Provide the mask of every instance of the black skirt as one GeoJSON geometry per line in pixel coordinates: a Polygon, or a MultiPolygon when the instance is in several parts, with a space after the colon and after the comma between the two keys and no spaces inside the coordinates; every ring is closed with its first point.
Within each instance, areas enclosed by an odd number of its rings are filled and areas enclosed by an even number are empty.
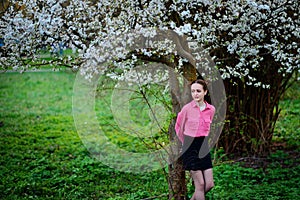
{"type": "Polygon", "coordinates": [[[204,139],[207,137],[192,137],[184,135],[184,143],[182,149],[182,154],[181,159],[182,157],[183,166],[185,170],[194,170],[192,171],[200,170],[204,170],[212,168],[212,163],[207,140],[204,139]]]}

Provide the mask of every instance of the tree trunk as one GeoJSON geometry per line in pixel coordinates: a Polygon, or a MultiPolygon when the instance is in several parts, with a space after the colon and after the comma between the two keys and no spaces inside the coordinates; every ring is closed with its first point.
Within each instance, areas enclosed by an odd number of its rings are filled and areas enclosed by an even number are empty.
{"type": "MultiPolygon", "coordinates": [[[[170,162],[168,169],[169,170],[168,174],[169,196],[169,200],[186,200],[187,192],[185,173],[183,169],[181,160],[178,156],[181,148],[181,144],[177,137],[174,129],[176,121],[176,117],[173,118],[169,127],[169,138],[171,142],[175,142],[177,145],[173,152],[171,152],[169,156],[170,162]]],[[[181,88],[178,78],[176,74],[173,70],[169,70],[169,82],[171,91],[172,105],[173,113],[177,113],[181,111],[182,106],[189,102],[191,99],[190,89],[189,82],[196,79],[197,74],[195,69],[192,65],[188,64],[184,68],[184,76],[183,85],[181,88]]]]}
{"type": "MultiPolygon", "coordinates": [[[[180,157],[178,160],[178,155],[179,151],[176,152],[176,149],[175,152],[173,152],[169,155],[170,163],[168,166],[168,176],[169,196],[169,200],[186,200],[187,189],[186,184],[185,172],[182,167],[182,163],[180,157]]],[[[172,119],[173,123],[171,125],[169,130],[169,134],[174,136],[175,135],[174,131],[175,119],[172,119]]],[[[179,148],[179,141],[175,139],[177,142],[179,148]]]]}
{"type": "Polygon", "coordinates": [[[265,61],[259,69],[254,69],[250,72],[253,77],[257,77],[258,81],[269,84],[270,88],[264,88],[246,84],[247,80],[236,79],[226,80],[224,82],[226,90],[229,95],[227,99],[227,122],[224,127],[219,143],[219,146],[223,147],[226,153],[237,153],[240,155],[246,154],[251,155],[261,156],[269,153],[273,135],[274,127],[280,112],[278,105],[281,98],[288,86],[288,83],[292,76],[292,74],[286,74],[284,77],[278,70],[280,66],[270,58],[266,57],[265,61]],[[237,84],[232,84],[233,81],[237,84]]]}

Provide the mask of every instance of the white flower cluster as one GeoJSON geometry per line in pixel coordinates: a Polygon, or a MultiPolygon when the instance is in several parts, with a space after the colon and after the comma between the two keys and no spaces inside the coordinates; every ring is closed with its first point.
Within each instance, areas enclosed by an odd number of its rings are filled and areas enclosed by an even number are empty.
{"type": "Polygon", "coordinates": [[[120,81],[124,81],[130,86],[134,85],[138,85],[140,87],[147,85],[146,86],[157,83],[167,82],[168,78],[167,68],[163,66],[155,64],[151,64],[141,63],[142,65],[134,67],[129,70],[124,71],[121,76],[111,76],[109,77],[114,78],[120,81]]]}
{"type": "Polygon", "coordinates": [[[266,65],[269,59],[276,64],[278,73],[285,74],[292,73],[300,68],[299,62],[300,58],[300,32],[299,1],[268,0],[254,1],[256,0],[239,1],[177,0],[170,2],[159,0],[142,1],[124,0],[104,0],[97,2],[75,0],[71,1],[63,0],[51,0],[43,1],[27,0],[19,1],[11,0],[11,7],[7,8],[0,21],[0,28],[1,36],[4,40],[4,51],[0,51],[0,63],[2,67],[10,66],[16,69],[25,70],[29,65],[24,60],[36,60],[39,50],[43,48],[54,51],[61,44],[79,53],[76,59],[69,57],[56,59],[55,63],[49,64],[62,64],[80,68],[83,74],[103,73],[110,70],[113,64],[102,65],[108,61],[112,63],[116,60],[127,64],[114,66],[130,68],[135,66],[126,62],[127,59],[133,59],[128,54],[135,46],[139,46],[139,51],[150,57],[162,53],[174,53],[174,48],[169,40],[151,43],[151,39],[158,36],[157,30],[164,30],[169,29],[173,30],[179,35],[185,35],[191,37],[209,51],[214,58],[221,72],[224,79],[233,77],[248,80],[249,84],[267,88],[267,84],[261,83],[253,72],[260,69],[266,69],[271,66],[266,65]],[[18,5],[21,9],[15,9],[13,5],[18,5]],[[142,41],[141,34],[147,41],[142,41]]]}

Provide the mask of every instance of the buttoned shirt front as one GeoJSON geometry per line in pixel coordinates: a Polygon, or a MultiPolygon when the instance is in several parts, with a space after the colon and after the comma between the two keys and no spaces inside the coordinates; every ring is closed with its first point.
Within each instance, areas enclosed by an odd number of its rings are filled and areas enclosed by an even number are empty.
{"type": "Polygon", "coordinates": [[[175,130],[177,135],[181,142],[183,142],[184,138],[184,134],[185,135],[193,137],[208,136],[210,131],[210,126],[212,122],[215,111],[215,107],[212,105],[205,102],[206,106],[204,110],[201,111],[199,107],[194,100],[187,104],[186,104],[178,114],[175,126],[175,130]]]}

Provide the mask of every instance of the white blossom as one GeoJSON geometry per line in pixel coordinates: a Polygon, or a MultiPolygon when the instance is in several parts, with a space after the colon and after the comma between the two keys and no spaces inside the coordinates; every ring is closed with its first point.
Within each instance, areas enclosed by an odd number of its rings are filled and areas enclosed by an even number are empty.
{"type": "MultiPolygon", "coordinates": [[[[91,73],[104,73],[109,69],[108,65],[99,66],[99,64],[120,59],[126,59],[129,47],[133,46],[137,39],[137,35],[131,33],[135,32],[147,38],[149,48],[141,48],[140,52],[150,57],[160,52],[160,55],[177,54],[174,44],[170,41],[151,42],[150,38],[155,38],[160,30],[172,29],[181,36],[185,35],[191,37],[199,44],[204,46],[208,51],[212,52],[217,49],[225,49],[223,53],[237,60],[229,67],[218,54],[214,57],[224,79],[234,77],[248,80],[248,84],[268,89],[268,85],[256,80],[250,69],[259,69],[264,61],[263,53],[270,55],[272,59],[280,65],[278,72],[285,74],[292,73],[299,68],[300,52],[299,40],[300,36],[299,1],[289,1],[275,0],[270,2],[266,0],[258,1],[251,0],[243,1],[174,0],[167,8],[164,0],[141,1],[142,7],[137,1],[127,0],[103,0],[93,4],[92,2],[76,0],[72,1],[58,0],[46,0],[42,7],[36,0],[28,0],[18,1],[12,0],[10,5],[18,4],[25,7],[24,11],[16,11],[13,6],[9,7],[0,20],[0,31],[5,43],[5,48],[9,49],[11,53],[3,55],[0,51],[0,60],[2,67],[12,67],[17,70],[27,70],[28,65],[21,66],[22,54],[33,61],[37,59],[36,52],[43,47],[54,50],[62,42],[75,53],[77,57],[64,56],[57,64],[68,64],[80,69],[91,78],[91,73]],[[128,34],[127,40],[117,40],[120,36],[128,34]],[[174,18],[174,13],[178,14],[176,20],[174,18]],[[201,6],[206,7],[202,11],[201,6]]],[[[123,70],[133,67],[137,57],[133,56],[127,57],[133,60],[123,65],[114,65],[123,70]]],[[[182,66],[182,59],[179,59],[179,65],[182,66]]]]}

